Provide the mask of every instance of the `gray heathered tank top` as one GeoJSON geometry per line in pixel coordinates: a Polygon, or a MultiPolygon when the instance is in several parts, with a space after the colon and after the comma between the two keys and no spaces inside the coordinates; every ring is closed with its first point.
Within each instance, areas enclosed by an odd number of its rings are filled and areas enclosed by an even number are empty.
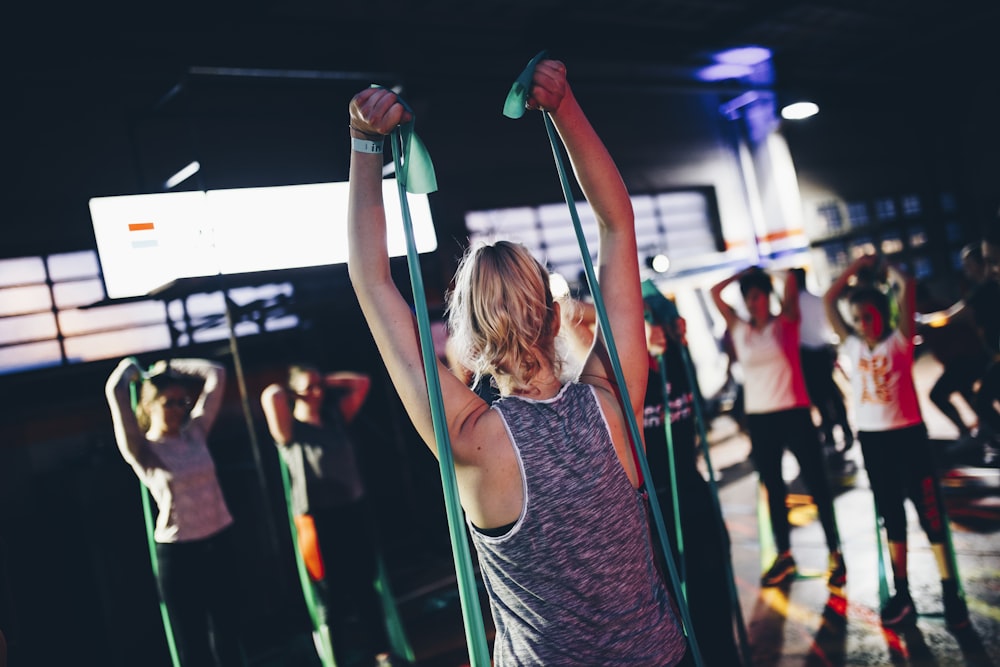
{"type": "Polygon", "coordinates": [[[541,402],[508,396],[494,404],[503,419],[518,456],[525,485],[524,512],[507,534],[492,538],[471,527],[496,626],[494,664],[500,667],[527,665],[573,665],[649,667],[673,666],[683,658],[687,646],[667,592],[654,564],[643,501],[632,486],[617,457],[596,393],[589,385],[569,383],[553,398],[541,402]]]}

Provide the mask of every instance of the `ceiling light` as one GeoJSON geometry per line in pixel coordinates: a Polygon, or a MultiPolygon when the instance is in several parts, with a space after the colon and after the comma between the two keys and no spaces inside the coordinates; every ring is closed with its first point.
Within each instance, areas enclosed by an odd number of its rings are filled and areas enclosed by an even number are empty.
{"type": "Polygon", "coordinates": [[[722,81],[730,79],[740,79],[750,76],[754,69],[748,65],[719,63],[707,66],[697,71],[696,75],[699,80],[708,82],[715,81],[722,81]]]}
{"type": "Polygon", "coordinates": [[[817,114],[819,110],[819,106],[812,102],[804,101],[790,104],[784,107],[781,111],[781,115],[784,119],[791,120],[798,120],[807,118],[817,114]]]}
{"type": "Polygon", "coordinates": [[[195,174],[200,170],[200,163],[197,161],[192,161],[166,180],[164,184],[164,189],[169,190],[175,187],[195,174]]]}
{"type": "Polygon", "coordinates": [[[735,48],[716,53],[714,56],[715,61],[719,63],[733,65],[753,66],[768,61],[771,57],[771,51],[767,48],[752,46],[735,48]]]}

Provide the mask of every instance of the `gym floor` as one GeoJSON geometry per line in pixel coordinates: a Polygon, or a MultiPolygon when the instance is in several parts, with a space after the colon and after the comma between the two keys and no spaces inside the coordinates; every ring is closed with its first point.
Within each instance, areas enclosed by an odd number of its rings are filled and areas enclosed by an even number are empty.
{"type": "MultiPolygon", "coordinates": [[[[799,578],[778,588],[760,588],[759,575],[770,559],[767,526],[762,535],[758,521],[758,480],[747,458],[750,442],[729,417],[716,419],[709,437],[721,502],[732,544],[732,561],[754,667],[910,666],[915,667],[1000,667],[1000,472],[995,461],[983,466],[982,447],[956,453],[956,429],[924,398],[923,413],[934,444],[951,463],[943,472],[943,486],[952,528],[953,542],[971,617],[971,628],[956,634],[945,628],[940,597],[940,583],[930,546],[919,527],[911,506],[909,579],[919,616],[915,627],[898,633],[880,627],[879,575],[873,502],[857,446],[846,457],[858,465],[856,475],[849,476],[837,491],[836,508],[848,573],[848,583],[841,595],[831,595],[825,580],[827,552],[815,510],[807,496],[796,494],[798,483],[791,481],[792,548],[800,569],[799,578]]],[[[418,583],[410,582],[397,591],[402,618],[420,667],[457,667],[469,665],[457,589],[450,562],[421,571],[418,583]]],[[[920,357],[915,372],[919,395],[926,397],[941,368],[931,358],[920,357]]],[[[785,460],[785,479],[797,480],[797,463],[789,454],[785,460]]],[[[319,663],[306,654],[303,665],[319,663]]],[[[483,611],[489,617],[488,604],[482,596],[483,611]]],[[[971,412],[963,411],[971,423],[971,412]]]]}

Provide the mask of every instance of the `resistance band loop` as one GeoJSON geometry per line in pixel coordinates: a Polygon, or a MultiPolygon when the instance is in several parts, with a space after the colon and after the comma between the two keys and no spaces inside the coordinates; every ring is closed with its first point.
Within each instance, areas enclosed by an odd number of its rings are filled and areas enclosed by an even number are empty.
{"type": "Polygon", "coordinates": [[[684,554],[684,541],[681,521],[680,506],[672,431],[669,395],[669,386],[666,361],[663,355],[656,355],[659,366],[663,400],[664,420],[664,427],[668,459],[668,466],[674,523],[678,557],[679,575],[682,593],[687,601],[686,576],[686,564],[684,554]]]}
{"type": "Polygon", "coordinates": [[[305,602],[318,643],[317,649],[323,667],[336,667],[336,662],[333,650],[330,629],[327,622],[325,607],[320,603],[300,549],[298,539],[298,531],[296,527],[292,510],[289,472],[286,464],[279,451],[278,456],[287,515],[295,556],[297,570],[305,602]]]}
{"type": "Polygon", "coordinates": [[[883,543],[882,534],[882,528],[878,504],[873,497],[875,518],[875,531],[877,555],[877,566],[879,581],[879,591],[880,607],[884,609],[890,599],[885,561],[885,550],[887,545],[883,543]]]}
{"type": "MultiPolygon", "coordinates": [[[[155,580],[159,581],[159,569],[154,536],[154,523],[149,492],[145,485],[140,480],[140,493],[144,519],[147,542],[150,555],[152,572],[155,580]]],[[[167,643],[173,667],[180,667],[180,661],[166,604],[161,595],[160,597],[159,606],[167,643]]],[[[138,395],[139,381],[129,383],[132,410],[136,410],[138,403],[138,395]]],[[[133,357],[131,361],[138,367],[138,360],[133,357]]]]}
{"type": "MultiPolygon", "coordinates": [[[[695,417],[704,459],[708,474],[708,480],[718,528],[725,543],[730,544],[721,506],[717,482],[711,459],[707,427],[700,388],[687,345],[681,345],[681,353],[685,372],[692,392],[695,417]]],[[[732,566],[731,555],[727,554],[724,560],[732,614],[735,619],[743,664],[749,667],[752,663],[748,635],[741,607],[732,566]]]]}
{"type": "MultiPolygon", "coordinates": [[[[573,223],[580,249],[589,288],[593,298],[600,328],[603,333],[621,398],[622,408],[625,413],[636,461],[641,469],[644,481],[652,479],[643,449],[643,441],[640,435],[624,378],[600,289],[595,274],[586,240],[575,204],[560,148],[560,142],[550,116],[546,111],[542,113],[563,191],[573,223]]],[[[523,115],[536,64],[548,54],[543,50],[532,59],[513,85],[504,105],[505,115],[516,118],[523,115]],[[508,111],[516,115],[511,116],[508,111]]],[[[674,591],[682,591],[682,585],[678,577],[667,538],[667,534],[653,484],[647,482],[646,489],[649,496],[651,509],[674,591]]],[[[688,607],[683,595],[678,595],[677,605],[680,610],[690,649],[698,667],[703,667],[703,662],[696,638],[688,607]]]]}
{"type": "Polygon", "coordinates": [[[437,188],[432,165],[422,143],[415,137],[412,120],[393,131],[390,136],[407,250],[407,260],[434,431],[453,555],[455,563],[467,642],[472,667],[490,667],[490,658],[478,593],[457,487],[453,457],[445,417],[442,395],[425,294],[406,192],[427,193],[437,188]]]}

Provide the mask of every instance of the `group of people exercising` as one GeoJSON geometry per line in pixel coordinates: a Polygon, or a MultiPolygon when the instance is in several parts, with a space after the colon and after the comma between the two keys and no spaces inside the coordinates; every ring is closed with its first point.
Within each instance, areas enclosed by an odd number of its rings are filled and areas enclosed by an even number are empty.
{"type": "MultiPolygon", "coordinates": [[[[533,69],[526,105],[550,118],[599,225],[597,275],[607,319],[592,329],[577,360],[566,360],[559,342],[575,322],[567,303],[553,296],[546,268],[520,244],[502,241],[470,247],[457,269],[447,305],[449,348],[461,373],[439,362],[442,417],[449,436],[458,489],[496,627],[492,658],[495,665],[626,665],[663,667],[696,663],[688,640],[704,627],[704,664],[729,666],[743,663],[733,641],[733,620],[721,598],[730,544],[703,478],[696,469],[693,385],[683,369],[684,325],[677,313],[663,318],[662,296],[642,291],[631,200],[615,164],[573,94],[562,62],[543,59],[533,69]],[[676,483],[685,548],[687,592],[675,591],[663,574],[662,559],[680,555],[659,553],[651,540],[646,488],[655,487],[666,516],[673,516],[669,484],[676,483]],[[663,475],[668,422],[675,452],[675,483],[663,475]],[[645,481],[635,451],[645,448],[653,478],[645,481]],[[691,608],[694,628],[685,628],[678,615],[678,601],[691,608]],[[629,419],[643,425],[645,444],[630,437],[629,419]],[[664,379],[656,362],[662,358],[671,368],[664,379]],[[476,390],[489,381],[495,397],[476,390]],[[625,386],[614,382],[616,360],[625,386]]],[[[184,665],[242,664],[226,596],[232,522],[207,447],[207,435],[220,406],[224,369],[211,361],[175,360],[146,371],[125,359],[108,380],[107,391],[121,452],[158,503],[156,534],[162,594],[175,623],[184,665]],[[127,389],[133,381],[142,385],[135,411],[127,389]]],[[[852,408],[872,490],[888,536],[895,592],[881,614],[887,628],[913,621],[915,610],[907,586],[905,498],[913,500],[938,560],[948,627],[958,630],[970,622],[946,539],[946,518],[913,383],[914,319],[912,280],[900,268],[867,254],[854,261],[824,295],[824,311],[851,362],[852,408]]],[[[725,320],[744,374],[751,456],[766,490],[778,557],[760,580],[765,587],[782,584],[795,574],[781,461],[786,448],[796,456],[817,508],[830,554],[828,585],[845,587],[847,573],[819,439],[802,370],[798,281],[785,275],[780,312],[772,313],[772,273],[753,266],[716,284],[710,294],[725,320]],[[729,284],[738,283],[748,317],[723,298],[729,284]]],[[[352,611],[371,635],[371,651],[385,651],[385,637],[372,591],[371,549],[342,555],[346,542],[368,545],[361,479],[345,425],[357,414],[369,387],[367,377],[349,373],[328,375],[303,365],[261,394],[268,427],[292,475],[292,508],[303,520],[299,548],[320,551],[333,606],[348,598],[360,601],[352,611]]],[[[393,280],[387,250],[382,183],[384,138],[413,117],[395,92],[372,86],[350,101],[349,271],[355,293],[393,385],[418,434],[435,457],[440,455],[413,311],[393,280]]]]}

